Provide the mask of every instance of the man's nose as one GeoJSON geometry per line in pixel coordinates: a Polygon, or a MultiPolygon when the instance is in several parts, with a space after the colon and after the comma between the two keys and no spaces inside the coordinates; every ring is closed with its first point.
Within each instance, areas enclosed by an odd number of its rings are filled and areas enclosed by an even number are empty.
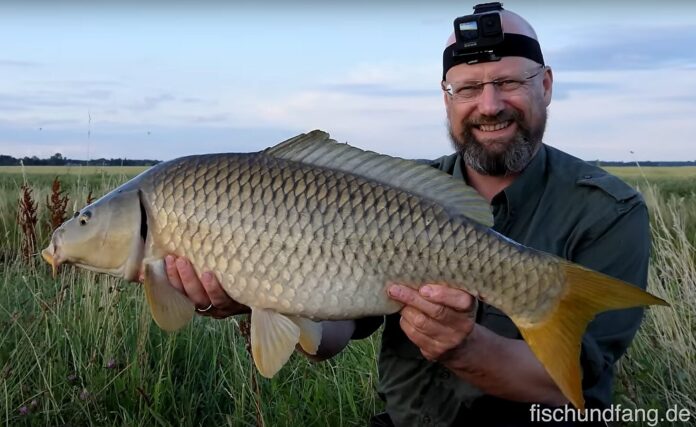
{"type": "Polygon", "coordinates": [[[482,91],[478,99],[478,109],[481,114],[487,116],[495,116],[504,109],[504,103],[501,95],[497,87],[493,84],[486,84],[482,89],[482,91]]]}

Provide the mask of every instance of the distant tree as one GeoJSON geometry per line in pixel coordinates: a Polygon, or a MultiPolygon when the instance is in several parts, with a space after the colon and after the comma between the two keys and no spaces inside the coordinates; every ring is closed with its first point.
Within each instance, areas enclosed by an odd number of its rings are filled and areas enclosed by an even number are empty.
{"type": "Polygon", "coordinates": [[[55,166],[64,165],[66,162],[61,153],[56,153],[48,159],[48,164],[51,165],[55,166]]]}
{"type": "Polygon", "coordinates": [[[19,160],[11,156],[5,155],[0,155],[0,166],[12,166],[17,165],[19,164],[19,160]]]}

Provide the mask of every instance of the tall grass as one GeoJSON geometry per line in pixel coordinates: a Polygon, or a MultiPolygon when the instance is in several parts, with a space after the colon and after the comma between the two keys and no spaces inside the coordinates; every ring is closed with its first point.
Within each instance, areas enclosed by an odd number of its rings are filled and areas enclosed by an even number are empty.
{"type": "Polygon", "coordinates": [[[639,408],[660,408],[664,410],[675,406],[688,409],[696,422],[696,248],[696,193],[688,197],[663,194],[656,185],[646,184],[642,189],[651,213],[652,241],[652,260],[649,272],[649,290],[672,304],[669,309],[660,308],[648,310],[638,335],[620,366],[618,398],[623,402],[639,408]]]}
{"type": "MultiPolygon", "coordinates": [[[[19,188],[24,181],[22,174],[0,174],[0,389],[0,423],[4,425],[126,425],[130,426],[183,425],[350,426],[365,425],[369,416],[382,408],[376,393],[376,358],[379,336],[356,342],[334,360],[316,365],[297,355],[272,381],[257,377],[258,390],[251,379],[256,374],[237,325],[238,318],[219,321],[200,317],[182,331],[167,335],[153,324],[140,286],[66,267],[54,281],[46,264],[36,261],[37,268],[29,270],[20,257],[21,233],[16,223],[19,188]]],[[[665,410],[676,405],[696,415],[696,250],[696,183],[646,184],[644,178],[640,184],[651,211],[653,250],[649,281],[651,291],[671,302],[671,308],[647,309],[644,323],[626,357],[620,362],[615,401],[624,405],[665,410]]],[[[104,173],[96,175],[61,175],[62,187],[71,199],[68,214],[82,206],[91,192],[98,197],[129,177],[104,173]]],[[[34,188],[35,201],[46,200],[54,175],[28,175],[26,179],[34,188]]],[[[49,238],[48,227],[38,227],[37,247],[44,248],[49,238]]],[[[39,203],[38,224],[48,224],[49,214],[39,203]]]]}

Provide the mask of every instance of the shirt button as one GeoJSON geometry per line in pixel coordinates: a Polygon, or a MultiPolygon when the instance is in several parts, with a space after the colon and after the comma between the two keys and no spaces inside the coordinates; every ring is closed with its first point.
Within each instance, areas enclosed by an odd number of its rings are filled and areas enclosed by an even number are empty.
{"type": "Polygon", "coordinates": [[[431,419],[428,415],[424,415],[422,419],[423,425],[430,425],[431,421],[431,419]]]}
{"type": "Polygon", "coordinates": [[[582,178],[587,179],[589,179],[593,177],[590,175],[586,175],[582,178]]]}
{"type": "Polygon", "coordinates": [[[440,378],[444,380],[446,380],[450,378],[450,374],[449,370],[443,369],[442,369],[440,373],[440,378]]]}

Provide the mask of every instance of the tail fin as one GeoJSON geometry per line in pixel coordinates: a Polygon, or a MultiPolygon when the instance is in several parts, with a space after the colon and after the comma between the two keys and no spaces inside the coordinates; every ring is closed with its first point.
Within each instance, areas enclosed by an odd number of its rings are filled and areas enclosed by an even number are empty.
{"type": "Polygon", "coordinates": [[[587,325],[598,313],[609,310],[649,305],[668,305],[667,302],[627,283],[568,262],[564,267],[567,290],[551,313],[540,322],[516,324],[526,342],[565,396],[579,409],[584,409],[584,400],[582,391],[580,362],[581,340],[587,325]]]}

